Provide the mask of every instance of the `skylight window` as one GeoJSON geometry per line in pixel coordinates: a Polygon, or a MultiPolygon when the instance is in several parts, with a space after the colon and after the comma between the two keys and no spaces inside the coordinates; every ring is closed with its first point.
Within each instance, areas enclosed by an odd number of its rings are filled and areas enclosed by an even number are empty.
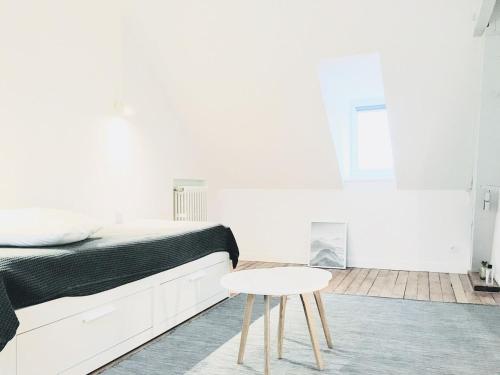
{"type": "Polygon", "coordinates": [[[378,53],[349,56],[323,60],[319,66],[319,75],[323,100],[336,153],[340,173],[344,182],[373,181],[380,180],[386,187],[385,180],[395,180],[395,174],[393,164],[393,155],[389,127],[380,57],[378,53]]]}
{"type": "Polygon", "coordinates": [[[384,104],[373,104],[371,105],[361,105],[353,106],[351,126],[351,178],[356,179],[388,179],[393,177],[393,157],[386,108],[384,104]]]}

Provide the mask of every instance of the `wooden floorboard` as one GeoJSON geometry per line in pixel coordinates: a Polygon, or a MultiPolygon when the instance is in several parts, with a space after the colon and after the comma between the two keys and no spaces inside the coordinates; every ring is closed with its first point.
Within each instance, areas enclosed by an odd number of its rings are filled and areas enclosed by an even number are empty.
{"type": "Polygon", "coordinates": [[[429,274],[429,292],[430,300],[433,301],[437,302],[441,302],[443,301],[443,297],[440,280],[439,273],[432,272],[430,273],[429,274]]]}
{"type": "Polygon", "coordinates": [[[349,273],[342,281],[334,290],[335,294],[336,293],[344,294],[347,290],[348,288],[357,276],[361,270],[357,268],[353,268],[349,273]]]}
{"type": "Polygon", "coordinates": [[[491,294],[495,301],[497,305],[500,305],[500,293],[491,293],[491,294]]]}
{"type": "Polygon", "coordinates": [[[389,270],[380,270],[373,284],[368,293],[368,296],[381,296],[382,291],[386,283],[386,279],[389,275],[389,270]]]}
{"type": "Polygon", "coordinates": [[[327,291],[335,292],[336,287],[337,289],[342,282],[346,277],[347,277],[351,270],[347,269],[345,270],[334,270],[333,272],[333,276],[328,287],[327,286],[327,291]]]}
{"type": "MultiPolygon", "coordinates": [[[[430,272],[421,272],[356,268],[349,268],[345,270],[339,269],[327,269],[333,274],[329,285],[322,291],[328,293],[358,295],[365,296],[380,297],[452,303],[468,303],[488,305],[500,305],[500,293],[474,292],[467,275],[430,272]]],[[[298,264],[248,261],[240,261],[236,270],[290,266],[302,266],[298,264]]]]}
{"type": "Polygon", "coordinates": [[[406,288],[404,296],[404,299],[417,299],[417,285],[418,273],[416,272],[410,271],[408,275],[406,288]]]}
{"type": "Polygon", "coordinates": [[[496,303],[495,299],[491,295],[491,293],[484,292],[481,292],[477,293],[482,304],[491,305],[495,305],[496,303]]]}
{"type": "Polygon", "coordinates": [[[456,302],[455,294],[453,290],[450,278],[450,275],[446,273],[439,273],[443,302],[456,302]]]}
{"type": "Polygon", "coordinates": [[[384,297],[392,298],[393,294],[393,290],[398,276],[398,271],[392,271],[392,270],[387,274],[379,296],[384,297]]]}
{"type": "Polygon", "coordinates": [[[407,283],[409,272],[407,271],[399,271],[398,274],[398,278],[397,276],[396,282],[392,291],[392,297],[395,298],[400,298],[400,299],[404,298],[407,283]]]}
{"type": "Polygon", "coordinates": [[[459,277],[461,281],[468,303],[481,304],[481,301],[478,294],[474,293],[468,277],[467,275],[460,274],[459,277]]]}
{"type": "Polygon", "coordinates": [[[355,294],[358,295],[367,295],[368,291],[370,290],[378,274],[379,270],[375,269],[371,269],[364,280],[363,281],[358,289],[355,294]]]}
{"type": "Polygon", "coordinates": [[[429,273],[427,272],[418,272],[417,283],[417,300],[429,301],[430,299],[429,286],[429,273]]]}
{"type": "Polygon", "coordinates": [[[356,294],[362,284],[366,278],[370,270],[368,269],[360,269],[360,271],[356,276],[356,277],[349,286],[346,291],[346,294],[356,294]]]}
{"type": "Polygon", "coordinates": [[[462,284],[460,280],[459,274],[450,274],[450,279],[455,296],[458,303],[468,303],[462,284]]]}

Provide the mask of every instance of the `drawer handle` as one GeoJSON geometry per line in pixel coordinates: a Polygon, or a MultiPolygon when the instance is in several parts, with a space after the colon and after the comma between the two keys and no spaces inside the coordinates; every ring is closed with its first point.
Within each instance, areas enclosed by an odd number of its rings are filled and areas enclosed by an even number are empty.
{"type": "Polygon", "coordinates": [[[200,279],[206,276],[206,272],[204,271],[199,271],[189,276],[188,280],[191,281],[195,281],[200,279]]]}
{"type": "Polygon", "coordinates": [[[83,323],[90,323],[94,321],[104,317],[112,313],[116,310],[114,306],[105,306],[105,307],[93,310],[88,313],[85,314],[82,319],[83,323]]]}

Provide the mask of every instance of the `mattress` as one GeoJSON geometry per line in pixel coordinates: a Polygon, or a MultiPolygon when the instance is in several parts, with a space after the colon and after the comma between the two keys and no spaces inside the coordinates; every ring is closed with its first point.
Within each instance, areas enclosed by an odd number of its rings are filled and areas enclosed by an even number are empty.
{"type": "Polygon", "coordinates": [[[0,351],[14,337],[19,323],[15,313],[16,309],[34,305],[62,297],[88,295],[100,292],[162,272],[219,251],[227,251],[234,267],[236,267],[239,253],[235,239],[230,229],[221,225],[208,223],[153,221],[139,221],[134,223],[109,226],[104,228],[89,239],[77,243],[52,247],[34,248],[18,248],[10,247],[0,248],[0,351]]]}

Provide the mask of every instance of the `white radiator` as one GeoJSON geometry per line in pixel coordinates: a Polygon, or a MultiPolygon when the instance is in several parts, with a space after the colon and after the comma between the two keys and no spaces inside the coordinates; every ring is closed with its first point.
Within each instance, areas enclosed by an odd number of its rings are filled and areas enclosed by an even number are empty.
{"type": "Polygon", "coordinates": [[[203,186],[179,186],[174,188],[174,221],[207,221],[207,188],[203,186]]]}

